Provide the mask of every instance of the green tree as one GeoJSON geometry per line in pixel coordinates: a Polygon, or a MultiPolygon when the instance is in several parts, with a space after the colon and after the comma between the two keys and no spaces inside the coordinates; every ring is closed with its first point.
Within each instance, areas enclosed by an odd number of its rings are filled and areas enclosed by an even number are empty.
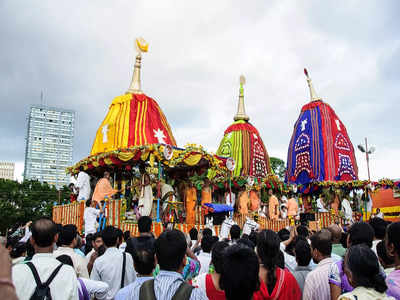
{"type": "Polygon", "coordinates": [[[285,163],[282,159],[274,157],[270,157],[270,161],[271,167],[274,173],[282,180],[284,180],[285,176],[286,168],[285,163]]]}
{"type": "Polygon", "coordinates": [[[21,183],[10,180],[0,179],[0,231],[3,235],[7,229],[19,224],[24,224],[30,220],[34,220],[40,217],[51,217],[53,205],[58,202],[65,203],[69,200],[69,192],[67,187],[63,187],[59,192],[54,186],[51,186],[46,183],[41,183],[37,181],[25,181],[21,183]]]}

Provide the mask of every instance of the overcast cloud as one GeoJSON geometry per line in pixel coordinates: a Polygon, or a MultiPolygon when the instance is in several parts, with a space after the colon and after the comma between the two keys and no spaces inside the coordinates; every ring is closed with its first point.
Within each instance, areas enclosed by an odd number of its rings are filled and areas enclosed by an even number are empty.
{"type": "MultiPolygon", "coordinates": [[[[210,151],[215,151],[226,127],[231,124],[237,107],[239,74],[246,75],[245,102],[250,121],[258,128],[270,155],[286,160],[288,144],[302,105],[309,101],[309,94],[302,68],[308,67],[317,93],[332,106],[346,127],[354,146],[363,141],[365,135],[377,149],[371,158],[371,172],[374,179],[385,177],[399,178],[400,84],[400,36],[399,1],[137,1],[34,1],[2,0],[0,4],[0,97],[2,104],[0,123],[0,160],[17,162],[20,176],[24,157],[27,113],[31,104],[40,104],[40,90],[44,90],[44,104],[77,110],[74,162],[88,155],[97,129],[105,115],[113,98],[126,92],[131,79],[134,60],[133,39],[142,35],[150,44],[149,53],[144,54],[142,71],[142,86],[145,93],[157,100],[167,117],[179,146],[184,146],[188,142],[202,144],[210,151]]],[[[360,178],[366,179],[366,165],[364,157],[357,152],[360,178]]]]}

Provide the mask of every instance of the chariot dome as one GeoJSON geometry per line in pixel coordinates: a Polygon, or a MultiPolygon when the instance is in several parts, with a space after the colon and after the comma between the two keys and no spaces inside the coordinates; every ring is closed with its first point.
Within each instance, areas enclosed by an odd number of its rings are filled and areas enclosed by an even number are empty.
{"type": "Polygon", "coordinates": [[[328,103],[323,102],[317,95],[314,89],[310,78],[306,69],[304,69],[310,91],[311,101],[302,107],[299,117],[294,125],[294,129],[288,150],[287,167],[287,171],[286,178],[287,182],[305,185],[312,181],[349,181],[358,179],[358,170],[353,146],[349,137],[345,126],[328,103]]]}
{"type": "Polygon", "coordinates": [[[228,158],[230,157],[234,159],[235,163],[235,168],[233,172],[233,177],[242,176],[250,176],[258,178],[263,178],[268,176],[271,172],[269,157],[266,148],[258,131],[249,121],[250,119],[245,112],[244,97],[244,88],[245,80],[244,76],[240,76],[240,81],[239,100],[237,113],[234,117],[234,123],[232,124],[225,130],[224,135],[216,154],[221,157],[228,158]]]}

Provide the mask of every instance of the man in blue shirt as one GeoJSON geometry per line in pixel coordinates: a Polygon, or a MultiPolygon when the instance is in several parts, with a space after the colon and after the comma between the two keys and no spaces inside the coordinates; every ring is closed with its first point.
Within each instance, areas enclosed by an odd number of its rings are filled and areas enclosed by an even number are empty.
{"type": "Polygon", "coordinates": [[[153,279],[153,272],[156,265],[155,258],[154,247],[148,247],[144,246],[137,249],[133,254],[134,267],[137,273],[137,277],[135,281],[117,292],[114,300],[137,299],[133,294],[137,294],[143,282],[148,280],[153,279]]]}
{"type": "Polygon", "coordinates": [[[188,250],[186,239],[183,233],[177,230],[167,230],[162,233],[155,242],[155,251],[158,263],[160,268],[160,272],[153,281],[148,281],[138,289],[136,287],[133,296],[128,299],[143,299],[139,295],[145,291],[152,293],[154,299],[170,300],[178,291],[190,290],[190,300],[204,300],[208,299],[204,291],[198,288],[194,288],[183,281],[182,271],[187,261],[186,254],[188,250]],[[154,287],[150,290],[148,288],[153,286],[147,283],[153,283],[154,287]]]}

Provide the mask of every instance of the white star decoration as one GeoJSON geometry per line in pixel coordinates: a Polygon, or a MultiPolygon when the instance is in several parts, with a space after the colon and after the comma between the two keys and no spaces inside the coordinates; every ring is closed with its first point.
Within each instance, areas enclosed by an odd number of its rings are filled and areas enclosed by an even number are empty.
{"type": "Polygon", "coordinates": [[[301,131],[304,131],[306,129],[307,119],[304,119],[301,123],[301,131]]]}
{"type": "Polygon", "coordinates": [[[166,144],[165,140],[164,140],[166,137],[161,129],[160,128],[156,130],[154,128],[153,130],[154,134],[155,135],[153,136],[157,138],[159,144],[166,144]]]}
{"type": "Polygon", "coordinates": [[[103,143],[107,143],[108,141],[108,133],[109,127],[108,129],[108,124],[106,124],[102,127],[103,143]]]}

